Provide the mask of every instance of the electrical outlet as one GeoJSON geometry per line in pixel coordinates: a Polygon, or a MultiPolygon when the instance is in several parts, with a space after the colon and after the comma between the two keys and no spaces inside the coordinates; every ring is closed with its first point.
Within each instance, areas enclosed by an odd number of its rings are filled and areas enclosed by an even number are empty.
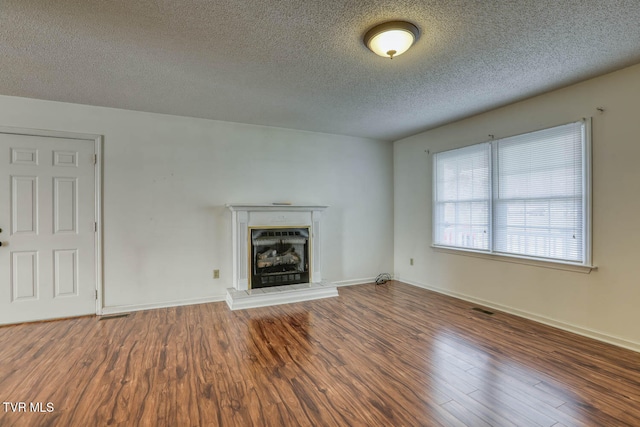
{"type": "Polygon", "coordinates": [[[413,266],[414,264],[414,259],[412,258],[410,258],[410,265],[413,266]]]}
{"type": "Polygon", "coordinates": [[[220,270],[216,269],[214,270],[213,271],[213,278],[215,279],[219,279],[220,275],[220,270]]]}

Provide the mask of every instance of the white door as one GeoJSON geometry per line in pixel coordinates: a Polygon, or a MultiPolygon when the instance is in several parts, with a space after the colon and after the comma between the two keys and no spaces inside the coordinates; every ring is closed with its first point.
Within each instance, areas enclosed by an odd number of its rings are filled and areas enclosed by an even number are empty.
{"type": "Polygon", "coordinates": [[[95,188],[94,141],[51,137],[0,133],[0,243],[0,324],[4,324],[91,314],[96,312],[96,266],[94,221],[95,217],[95,188]]]}

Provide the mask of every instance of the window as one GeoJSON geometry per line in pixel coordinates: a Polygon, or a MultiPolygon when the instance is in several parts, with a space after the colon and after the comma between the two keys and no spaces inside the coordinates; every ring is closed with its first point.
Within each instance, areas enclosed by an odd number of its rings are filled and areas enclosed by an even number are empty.
{"type": "Polygon", "coordinates": [[[590,147],[588,136],[589,121],[585,120],[556,127],[435,154],[434,163],[433,221],[435,246],[472,250],[496,254],[589,265],[590,147]]]}

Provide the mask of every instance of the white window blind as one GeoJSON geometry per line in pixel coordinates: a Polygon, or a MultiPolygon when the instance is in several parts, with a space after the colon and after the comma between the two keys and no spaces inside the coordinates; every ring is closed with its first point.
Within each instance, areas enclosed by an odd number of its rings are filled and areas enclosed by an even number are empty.
{"type": "Polygon", "coordinates": [[[489,213],[491,197],[491,172],[490,168],[491,156],[491,146],[487,144],[479,144],[455,150],[435,154],[435,202],[434,206],[435,226],[435,243],[441,245],[476,249],[481,250],[489,250],[489,230],[490,218],[489,213]]]}
{"type": "Polygon", "coordinates": [[[578,262],[583,260],[583,124],[578,122],[500,140],[495,143],[494,210],[494,251],[505,253],[578,262]]]}
{"type": "Polygon", "coordinates": [[[434,154],[434,245],[485,251],[492,253],[583,264],[590,262],[588,254],[588,192],[589,188],[588,142],[585,122],[582,121],[441,153],[434,154]]]}

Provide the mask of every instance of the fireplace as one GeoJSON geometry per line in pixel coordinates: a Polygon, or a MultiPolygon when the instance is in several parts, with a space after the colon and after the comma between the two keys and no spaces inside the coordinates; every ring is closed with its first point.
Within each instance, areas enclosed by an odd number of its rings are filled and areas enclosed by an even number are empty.
{"type": "Polygon", "coordinates": [[[322,215],[328,206],[277,204],[227,204],[226,207],[231,211],[233,268],[232,273],[232,288],[240,291],[297,283],[320,283],[322,279],[321,269],[322,265],[321,243],[323,234],[322,215]],[[280,260],[278,265],[267,265],[272,257],[287,256],[285,261],[280,260]]]}
{"type": "Polygon", "coordinates": [[[231,211],[233,267],[232,272],[232,288],[227,288],[226,301],[230,309],[234,310],[305,301],[338,296],[337,286],[333,283],[323,280],[321,272],[322,263],[321,242],[323,227],[321,221],[321,215],[328,206],[293,205],[286,203],[274,204],[227,204],[226,207],[231,211]]]}
{"type": "Polygon", "coordinates": [[[278,226],[274,227],[249,227],[249,233],[251,248],[249,259],[250,265],[249,288],[253,289],[304,283],[309,283],[310,259],[309,255],[310,247],[310,236],[309,227],[299,227],[278,226]]]}

